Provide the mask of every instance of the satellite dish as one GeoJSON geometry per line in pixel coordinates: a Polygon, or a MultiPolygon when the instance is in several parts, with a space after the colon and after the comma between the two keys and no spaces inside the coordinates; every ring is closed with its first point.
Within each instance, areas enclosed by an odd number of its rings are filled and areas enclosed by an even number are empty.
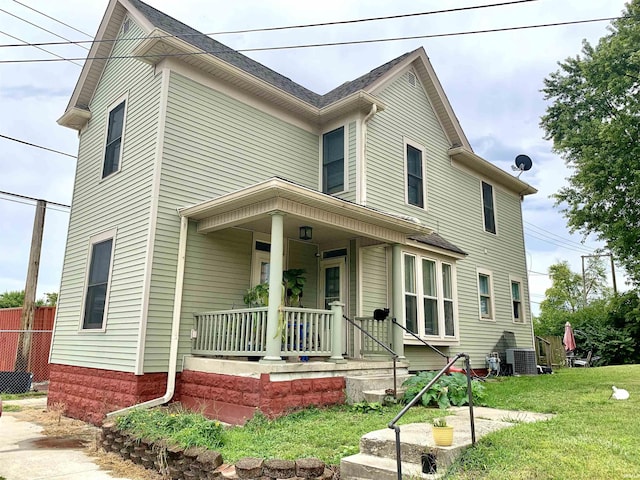
{"type": "Polygon", "coordinates": [[[511,169],[515,171],[519,171],[518,179],[522,172],[530,170],[532,168],[533,162],[529,156],[522,154],[518,154],[515,159],[515,165],[511,169]]]}

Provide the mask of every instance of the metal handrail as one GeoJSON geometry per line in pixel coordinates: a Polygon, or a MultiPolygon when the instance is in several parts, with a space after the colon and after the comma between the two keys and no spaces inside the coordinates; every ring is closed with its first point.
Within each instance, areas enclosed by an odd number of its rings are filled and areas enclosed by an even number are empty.
{"type": "Polygon", "coordinates": [[[343,318],[352,325],[358,329],[390,354],[392,358],[393,364],[393,391],[394,399],[397,395],[397,373],[396,371],[398,354],[391,349],[367,331],[350,319],[345,315],[343,315],[343,318]]]}
{"type": "Polygon", "coordinates": [[[470,366],[469,355],[465,353],[459,353],[442,368],[430,382],[402,409],[387,426],[395,431],[395,437],[397,469],[397,479],[402,480],[401,450],[400,445],[400,429],[397,423],[406,413],[409,409],[417,403],[421,398],[449,369],[453,365],[461,358],[465,358],[465,367],[467,379],[467,391],[469,402],[470,422],[472,441],[472,445],[476,444],[475,427],[473,408],[473,399],[471,381],[471,370],[470,366]]]}
{"type": "Polygon", "coordinates": [[[408,333],[425,345],[447,360],[447,363],[449,360],[449,356],[445,354],[435,347],[427,342],[410,330],[404,326],[397,322],[396,318],[392,318],[392,323],[399,327],[407,333],[408,333]]]}

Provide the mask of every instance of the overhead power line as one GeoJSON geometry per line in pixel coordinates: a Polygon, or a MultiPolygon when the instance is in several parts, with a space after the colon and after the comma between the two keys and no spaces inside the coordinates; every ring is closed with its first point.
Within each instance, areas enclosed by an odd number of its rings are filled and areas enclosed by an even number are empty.
{"type": "Polygon", "coordinates": [[[25,200],[35,201],[36,202],[41,200],[46,202],[48,204],[60,207],[68,208],[68,209],[72,207],[69,205],[64,204],[56,202],[45,200],[40,199],[24,195],[8,192],[4,191],[0,191],[0,194],[17,198],[25,200]]]}
{"type": "Polygon", "coordinates": [[[32,7],[24,3],[17,0],[12,0],[16,3],[37,13],[58,23],[73,30],[86,36],[92,39],[92,35],[91,35],[80,30],[51,16],[32,7]]]}
{"type": "MultiPolygon", "coordinates": [[[[75,59],[71,59],[65,58],[40,46],[36,45],[29,45],[56,57],[58,58],[52,60],[61,61],[67,61],[74,64],[78,66],[82,66],[83,65],[74,60],[78,60],[80,61],[85,60],[81,58],[75,59]]],[[[22,42],[25,42],[25,40],[0,30],[0,34],[4,35],[22,42]]]]}
{"type": "Polygon", "coordinates": [[[77,157],[68,153],[67,153],[46,147],[15,138],[0,134],[0,138],[2,138],[19,143],[27,145],[33,147],[38,148],[55,153],[76,159],[77,157]]]}
{"type": "MultiPolygon", "coordinates": [[[[308,44],[289,45],[269,47],[261,47],[241,49],[236,50],[236,52],[249,52],[282,50],[350,45],[389,42],[396,41],[447,37],[487,33],[491,33],[529,29],[609,21],[621,18],[622,17],[607,17],[603,18],[581,20],[521,26],[479,30],[434,34],[375,39],[308,44]]],[[[0,60],[0,64],[15,63],[28,63],[66,61],[100,60],[117,59],[142,58],[156,58],[179,57],[223,53],[225,52],[211,51],[206,51],[172,54],[134,55],[130,55],[95,57],[86,57],[55,59],[34,59],[0,60]]],[[[37,44],[28,44],[34,46],[37,44]]]]}
{"type": "Polygon", "coordinates": [[[548,235],[568,244],[572,244],[578,247],[588,249],[591,251],[592,249],[588,247],[583,243],[574,241],[570,239],[553,233],[547,230],[543,229],[532,223],[527,221],[522,222],[537,231],[536,233],[541,232],[538,234],[548,235]]]}
{"type": "MultiPolygon", "coordinates": [[[[355,19],[317,23],[269,27],[225,31],[208,33],[181,34],[180,37],[199,36],[210,36],[247,33],[263,32],[326,26],[330,26],[396,19],[447,13],[503,6],[507,6],[516,4],[533,2],[539,0],[515,0],[511,1],[482,5],[462,7],[413,13],[355,19]]],[[[14,47],[38,45],[44,46],[49,45],[63,45],[71,43],[78,44],[87,43],[110,42],[115,42],[119,39],[104,39],[92,41],[71,41],[66,38],[67,42],[45,42],[34,44],[0,45],[0,47],[14,47]]],[[[122,39],[120,41],[148,39],[153,37],[145,36],[122,39]]],[[[155,38],[162,38],[175,37],[175,35],[169,35],[152,36],[155,38]]],[[[26,6],[20,2],[13,0],[17,3],[26,6]]]]}
{"type": "Polygon", "coordinates": [[[525,236],[531,237],[536,239],[553,245],[560,248],[580,253],[591,253],[592,250],[585,248],[576,248],[570,245],[567,245],[549,238],[537,235],[533,232],[529,231],[529,232],[525,231],[525,236]]]}
{"type": "Polygon", "coordinates": [[[69,42],[69,44],[74,44],[86,50],[89,50],[89,48],[77,42],[71,40],[41,26],[14,14],[3,9],[0,9],[0,12],[2,12],[35,27],[57,37],[69,42]]]}

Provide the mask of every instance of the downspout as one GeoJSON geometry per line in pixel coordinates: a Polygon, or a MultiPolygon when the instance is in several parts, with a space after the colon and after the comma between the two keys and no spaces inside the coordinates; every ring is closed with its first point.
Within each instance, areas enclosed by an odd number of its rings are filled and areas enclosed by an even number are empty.
{"type": "Polygon", "coordinates": [[[362,146],[361,150],[362,154],[361,163],[362,167],[361,170],[362,174],[361,183],[361,196],[360,201],[361,205],[365,206],[367,202],[367,161],[366,163],[367,155],[367,123],[377,112],[377,105],[374,103],[371,108],[370,112],[365,116],[362,122],[362,146]]]}
{"type": "Polygon", "coordinates": [[[184,278],[184,273],[188,224],[188,217],[181,217],[177,267],[176,276],[176,283],[174,299],[174,305],[170,343],[169,360],[167,379],[167,385],[165,394],[161,397],[108,413],[107,418],[123,414],[135,408],[150,408],[164,404],[170,401],[174,395],[177,366],[178,349],[181,311],[182,307],[182,298],[184,278]]]}

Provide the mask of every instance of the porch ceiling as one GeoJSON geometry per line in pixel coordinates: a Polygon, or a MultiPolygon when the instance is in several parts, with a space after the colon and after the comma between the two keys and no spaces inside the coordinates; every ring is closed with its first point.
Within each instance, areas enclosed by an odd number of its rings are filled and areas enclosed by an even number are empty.
{"type": "Polygon", "coordinates": [[[179,209],[179,215],[198,221],[198,232],[207,233],[233,227],[239,227],[269,233],[271,229],[271,214],[277,212],[285,214],[285,235],[290,238],[298,238],[298,227],[305,225],[313,227],[313,243],[357,236],[364,236],[392,243],[405,243],[408,236],[419,234],[431,234],[432,230],[414,221],[359,205],[277,178],[273,178],[266,181],[226,195],[191,206],[179,209]]]}

